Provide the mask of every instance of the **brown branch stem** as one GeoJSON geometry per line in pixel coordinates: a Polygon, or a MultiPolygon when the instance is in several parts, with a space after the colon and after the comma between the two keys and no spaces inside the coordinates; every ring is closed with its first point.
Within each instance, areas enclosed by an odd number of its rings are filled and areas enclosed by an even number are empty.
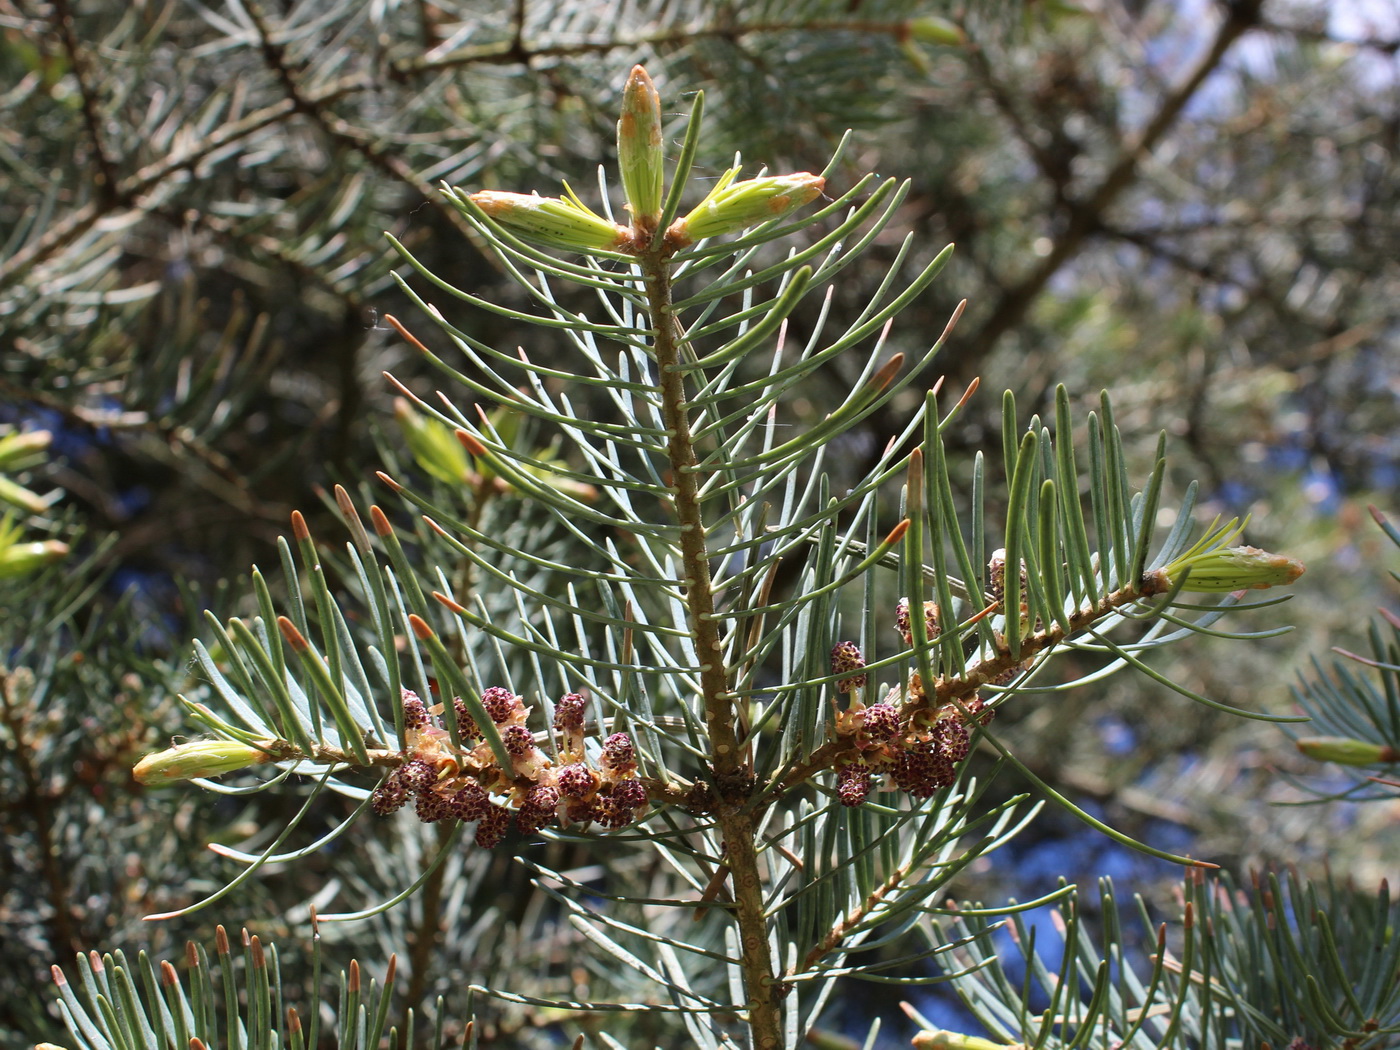
{"type": "Polygon", "coordinates": [[[721,39],[735,41],[747,36],[794,31],[858,33],[891,36],[903,41],[908,35],[907,21],[815,19],[811,20],[773,21],[680,28],[630,37],[529,47],[514,36],[509,40],[458,49],[443,55],[396,62],[391,67],[395,76],[400,78],[438,72],[472,64],[507,64],[541,58],[565,58],[608,53],[613,51],[640,52],[676,46],[699,40],[721,39]]]}
{"type": "Polygon", "coordinates": [[[120,202],[117,167],[107,147],[97,106],[97,99],[91,83],[91,67],[88,54],[77,39],[72,12],[68,0],[53,0],[53,15],[78,88],[84,123],[91,141],[96,170],[93,174],[93,180],[98,192],[98,198],[108,208],[116,206],[120,202]]]}
{"type": "Polygon", "coordinates": [[[277,43],[258,5],[249,2],[247,9],[258,31],[265,61],[278,80],[297,111],[312,120],[331,139],[343,147],[362,156],[386,175],[408,186],[429,202],[472,243],[479,243],[479,236],[455,209],[446,205],[430,184],[417,177],[412,168],[386,150],[369,135],[338,117],[328,109],[329,101],[305,91],[294,69],[287,63],[284,48],[277,43]]]}
{"type": "Polygon", "coordinates": [[[912,870],[910,865],[900,865],[886,878],[882,884],[869,892],[864,900],[850,910],[845,917],[833,926],[822,939],[811,948],[800,964],[785,974],[785,978],[790,978],[798,974],[811,971],[821,959],[840,946],[852,929],[868,918],[886,897],[900,889],[912,870]]]}
{"type": "Polygon", "coordinates": [[[756,1050],[777,1050],[783,1043],[782,1022],[763,900],[763,884],[756,842],[756,814],[745,806],[753,792],[753,777],[736,735],[737,714],[723,653],[719,623],[714,614],[714,596],[700,495],[700,482],[683,367],[683,340],[673,304],[670,265],[661,248],[639,256],[648,305],[672,478],[671,502],[680,528],[679,543],[683,576],[681,580],[691,631],[691,640],[699,660],[703,705],[717,800],[716,817],[723,833],[726,861],[732,880],[733,903],[730,910],[737,922],[752,1047],[756,1050]]]}
{"type": "MultiPolygon", "coordinates": [[[[429,990],[431,961],[435,950],[445,931],[441,915],[442,895],[449,864],[438,864],[429,875],[421,890],[420,905],[420,918],[411,938],[408,981],[404,997],[403,1030],[408,1032],[412,1013],[420,1011],[429,990]]],[[[449,822],[437,825],[438,849],[442,849],[454,830],[449,822]]],[[[431,856],[424,861],[431,862],[431,856]]]]}

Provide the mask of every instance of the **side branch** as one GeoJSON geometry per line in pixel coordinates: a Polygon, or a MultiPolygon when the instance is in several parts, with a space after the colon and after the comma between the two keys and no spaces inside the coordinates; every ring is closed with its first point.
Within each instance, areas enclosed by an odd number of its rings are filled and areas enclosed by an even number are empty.
{"type": "Polygon", "coordinates": [[[90,80],[92,70],[89,54],[78,41],[69,0],[54,0],[53,15],[79,91],[84,122],[92,145],[95,168],[93,179],[102,208],[113,209],[120,203],[117,166],[108,148],[94,88],[90,80]]]}
{"type": "MultiPolygon", "coordinates": [[[[900,722],[906,724],[919,713],[935,711],[948,704],[960,704],[972,699],[980,688],[1024,667],[1038,654],[1082,633],[1114,611],[1170,589],[1167,580],[1149,575],[1141,580],[1107,594],[1096,603],[1080,608],[1068,618],[1069,630],[1055,623],[1023,639],[1019,656],[1013,656],[1003,644],[994,655],[973,665],[962,675],[950,678],[939,678],[930,689],[917,688],[917,674],[911,696],[900,708],[900,722]]],[[[806,763],[788,772],[782,780],[769,788],[767,801],[770,805],[787,791],[802,784],[824,770],[841,765],[850,760],[852,745],[849,740],[834,740],[816,749],[806,763]]]]}
{"type": "Polygon", "coordinates": [[[824,957],[839,947],[853,929],[868,919],[891,894],[902,888],[905,879],[909,876],[912,866],[906,864],[898,867],[878,886],[871,891],[861,903],[851,909],[844,918],[834,925],[816,945],[811,948],[800,964],[788,972],[784,977],[789,979],[799,974],[812,971],[824,957]]]}

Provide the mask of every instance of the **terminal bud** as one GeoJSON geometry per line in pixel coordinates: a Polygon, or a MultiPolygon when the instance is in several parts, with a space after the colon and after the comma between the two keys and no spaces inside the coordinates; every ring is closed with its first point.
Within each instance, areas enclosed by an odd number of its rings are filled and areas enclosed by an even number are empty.
{"type": "Polygon", "coordinates": [[[620,175],[635,230],[649,238],[655,232],[662,209],[664,186],[664,154],[661,121],[660,96],[642,65],[635,65],[624,89],[621,114],[617,127],[617,140],[620,175]]]}
{"type": "Polygon", "coordinates": [[[158,786],[198,778],[217,776],[271,760],[268,750],[232,740],[202,740],[177,745],[143,758],[133,769],[134,778],[142,784],[158,786]]]}
{"type": "Polygon", "coordinates": [[[1326,736],[1299,738],[1294,744],[1302,754],[1317,761],[1328,761],[1350,766],[1366,766],[1400,762],[1400,755],[1394,747],[1351,738],[1326,736]]]}
{"type": "Polygon", "coordinates": [[[1203,553],[1181,558],[1149,575],[1164,591],[1173,586],[1180,573],[1189,568],[1190,572],[1182,589],[1194,593],[1225,593],[1246,589],[1261,589],[1292,584],[1306,571],[1298,559],[1249,546],[1216,547],[1203,553]]]}

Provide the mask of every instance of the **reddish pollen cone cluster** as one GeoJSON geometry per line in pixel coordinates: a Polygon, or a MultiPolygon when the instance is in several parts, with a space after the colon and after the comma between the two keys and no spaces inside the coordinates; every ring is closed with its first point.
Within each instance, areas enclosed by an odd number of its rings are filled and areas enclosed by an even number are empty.
{"type": "MultiPolygon", "coordinates": [[[[918,673],[909,675],[907,703],[900,707],[901,690],[894,688],[882,701],[866,706],[860,695],[866,684],[864,656],[853,641],[839,642],[832,650],[832,672],[838,693],[850,694],[849,705],[835,714],[835,743],[847,745],[836,766],[836,792],[844,805],[859,806],[872,792],[885,784],[918,798],[927,798],[955,782],[957,765],[969,754],[973,726],[986,724],[995,713],[976,695],[959,705],[950,703],[931,711],[925,704],[926,695],[918,673]]],[[[896,629],[906,644],[911,644],[908,600],[901,600],[896,613],[896,629]]],[[[925,625],[930,639],[938,634],[938,608],[931,602],[925,604],[925,625]]]]}
{"type": "Polygon", "coordinates": [[[453,743],[451,733],[441,724],[442,705],[429,708],[418,695],[405,689],[402,697],[406,741],[397,766],[373,793],[371,807],[382,816],[393,813],[412,801],[417,817],[425,822],[452,820],[476,822],[476,844],[489,848],[499,844],[511,826],[528,835],[548,826],[595,822],[614,829],[636,821],[649,803],[645,786],[638,778],[632,743],[624,732],[606,738],[599,753],[590,756],[585,747],[585,697],[570,692],[556,703],[553,725],[557,751],[550,755],[536,745],[534,733],[526,726],[530,710],[518,695],[502,687],[490,687],[479,696],[480,705],[495,726],[510,761],[504,767],[481,732],[467,703],[459,697],[452,700],[459,745],[453,743]]]}

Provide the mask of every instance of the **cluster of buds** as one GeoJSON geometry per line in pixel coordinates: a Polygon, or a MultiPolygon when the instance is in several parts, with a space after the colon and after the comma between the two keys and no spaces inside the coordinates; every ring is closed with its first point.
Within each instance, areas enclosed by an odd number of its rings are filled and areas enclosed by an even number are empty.
{"type": "MultiPolygon", "coordinates": [[[[988,586],[994,606],[1001,609],[1004,617],[1008,616],[1005,610],[1006,590],[1006,552],[1004,548],[998,548],[992,552],[988,564],[988,586]]],[[[1044,626],[1038,617],[1033,625],[1029,617],[1029,579],[1025,563],[1021,560],[1019,572],[1019,608],[1022,633],[1040,629],[1044,626]]],[[[998,635],[999,643],[1005,639],[998,635]]]]}
{"type": "Polygon", "coordinates": [[[992,552],[988,565],[988,579],[990,591],[993,602],[999,606],[1004,601],[1005,593],[1006,553],[1004,548],[999,548],[992,552]]]}
{"type": "MultiPolygon", "coordinates": [[[[959,704],[950,703],[933,710],[921,705],[926,698],[919,674],[911,673],[908,685],[911,715],[904,714],[899,705],[900,690],[894,688],[881,702],[865,705],[858,694],[866,678],[859,674],[860,686],[845,687],[852,677],[838,677],[837,691],[852,693],[848,707],[836,713],[834,732],[837,741],[848,746],[837,768],[837,792],[844,806],[858,806],[865,802],[882,777],[888,777],[894,788],[918,798],[927,798],[954,782],[957,765],[970,753],[971,725],[987,725],[994,713],[977,695],[959,704]]],[[[861,652],[854,642],[841,642],[832,649],[832,673],[839,676],[866,666],[861,652]]],[[[930,637],[937,631],[937,609],[926,603],[930,637]]],[[[908,633],[908,601],[900,600],[901,635],[908,633]]]]}
{"type": "Polygon", "coordinates": [[[399,763],[372,793],[371,807],[381,815],[391,814],[413,800],[415,814],[424,822],[455,820],[477,823],[475,842],[488,849],[499,844],[512,824],[522,833],[532,834],[547,826],[596,821],[613,829],[634,822],[648,803],[646,787],[638,778],[632,742],[625,732],[606,738],[594,764],[584,748],[586,699],[576,692],[565,695],[555,707],[556,753],[551,757],[539,748],[527,724],[530,710],[519,696],[504,687],[490,687],[481,694],[479,703],[496,727],[510,762],[503,767],[460,697],[452,700],[458,744],[441,724],[442,706],[428,707],[418,695],[405,689],[402,697],[405,737],[399,763]]]}
{"type": "Polygon", "coordinates": [[[640,65],[633,67],[624,89],[617,138],[619,169],[632,224],[617,224],[587,207],[566,185],[564,195],[558,198],[497,191],[482,191],[468,195],[472,205],[509,232],[544,246],[583,252],[637,254],[658,247],[669,254],[703,239],[731,233],[790,214],[822,195],[825,178],[806,172],[738,180],[738,167],[724,173],[701,203],[672,223],[659,238],[665,193],[664,170],[666,162],[660,96],[646,71],[640,65]]]}
{"type": "MultiPolygon", "coordinates": [[[[44,430],[24,431],[0,427],[0,507],[14,508],[25,514],[36,515],[44,513],[51,505],[52,499],[28,489],[6,475],[27,469],[43,464],[52,439],[50,433],[44,430]]],[[[0,581],[27,575],[63,558],[69,553],[68,545],[58,540],[23,541],[23,528],[6,513],[0,513],[0,581]]]]}

